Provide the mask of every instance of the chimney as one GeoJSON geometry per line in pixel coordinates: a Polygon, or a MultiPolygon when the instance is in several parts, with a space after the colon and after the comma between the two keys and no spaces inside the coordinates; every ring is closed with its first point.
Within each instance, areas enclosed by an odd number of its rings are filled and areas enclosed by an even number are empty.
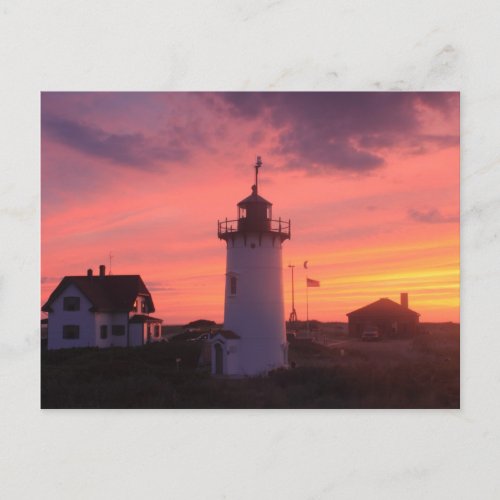
{"type": "Polygon", "coordinates": [[[87,275],[88,277],[92,277],[93,275],[93,271],[90,267],[87,271],[87,275]]]}
{"type": "Polygon", "coordinates": [[[100,277],[104,277],[105,275],[105,265],[100,265],[99,268],[99,275],[100,277]]]}
{"type": "Polygon", "coordinates": [[[402,306],[407,309],[408,309],[408,293],[401,293],[400,296],[400,300],[401,306],[402,306]]]}

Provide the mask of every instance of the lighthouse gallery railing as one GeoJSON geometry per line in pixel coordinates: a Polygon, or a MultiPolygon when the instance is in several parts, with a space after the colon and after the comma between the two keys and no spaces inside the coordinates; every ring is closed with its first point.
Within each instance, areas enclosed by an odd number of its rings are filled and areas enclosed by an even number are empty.
{"type": "Polygon", "coordinates": [[[284,239],[289,239],[291,235],[291,222],[289,219],[288,221],[280,219],[267,219],[258,223],[253,223],[243,218],[242,219],[238,219],[218,221],[218,237],[223,239],[232,233],[235,233],[243,231],[260,232],[269,232],[278,234],[284,239]]]}

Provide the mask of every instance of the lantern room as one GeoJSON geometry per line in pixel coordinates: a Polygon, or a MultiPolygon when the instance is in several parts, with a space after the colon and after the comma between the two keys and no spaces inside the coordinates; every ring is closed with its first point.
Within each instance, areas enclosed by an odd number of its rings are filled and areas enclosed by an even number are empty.
{"type": "Polygon", "coordinates": [[[255,184],[252,188],[252,194],[238,203],[238,231],[269,231],[272,218],[272,204],[257,194],[257,188],[255,184]]]}
{"type": "Polygon", "coordinates": [[[274,237],[278,237],[282,241],[290,238],[290,220],[286,221],[279,218],[273,221],[272,214],[272,203],[268,201],[258,194],[258,171],[262,164],[261,158],[257,156],[257,161],[255,165],[255,183],[252,187],[252,194],[237,204],[237,220],[230,220],[218,221],[218,235],[221,239],[234,241],[234,237],[238,234],[242,234],[245,238],[246,243],[246,235],[250,233],[257,233],[261,235],[264,233],[272,233],[274,237]]]}

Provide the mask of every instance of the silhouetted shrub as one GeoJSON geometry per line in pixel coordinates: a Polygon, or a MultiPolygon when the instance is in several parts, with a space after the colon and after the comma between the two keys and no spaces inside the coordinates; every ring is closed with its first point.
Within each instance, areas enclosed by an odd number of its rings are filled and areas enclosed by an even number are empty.
{"type": "Polygon", "coordinates": [[[153,344],[138,348],[78,349],[42,352],[42,407],[47,408],[458,408],[460,404],[459,392],[459,338],[429,335],[425,343],[417,338],[404,344],[411,347],[409,356],[388,358],[368,354],[355,344],[348,349],[345,356],[339,355],[339,350],[312,343],[293,342],[289,350],[290,363],[295,363],[295,369],[281,369],[270,372],[268,377],[233,379],[214,378],[197,366],[203,342],[176,342],[153,344]]]}

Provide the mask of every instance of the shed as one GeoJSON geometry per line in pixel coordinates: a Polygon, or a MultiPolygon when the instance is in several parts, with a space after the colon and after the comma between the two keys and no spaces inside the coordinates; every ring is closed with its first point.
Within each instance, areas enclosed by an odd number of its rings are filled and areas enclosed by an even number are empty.
{"type": "Polygon", "coordinates": [[[408,308],[408,293],[401,293],[401,304],[387,298],[382,298],[370,304],[355,310],[347,314],[348,320],[348,331],[350,337],[360,337],[365,329],[377,327],[382,337],[388,338],[407,337],[416,334],[418,330],[419,320],[420,314],[408,308]]]}

